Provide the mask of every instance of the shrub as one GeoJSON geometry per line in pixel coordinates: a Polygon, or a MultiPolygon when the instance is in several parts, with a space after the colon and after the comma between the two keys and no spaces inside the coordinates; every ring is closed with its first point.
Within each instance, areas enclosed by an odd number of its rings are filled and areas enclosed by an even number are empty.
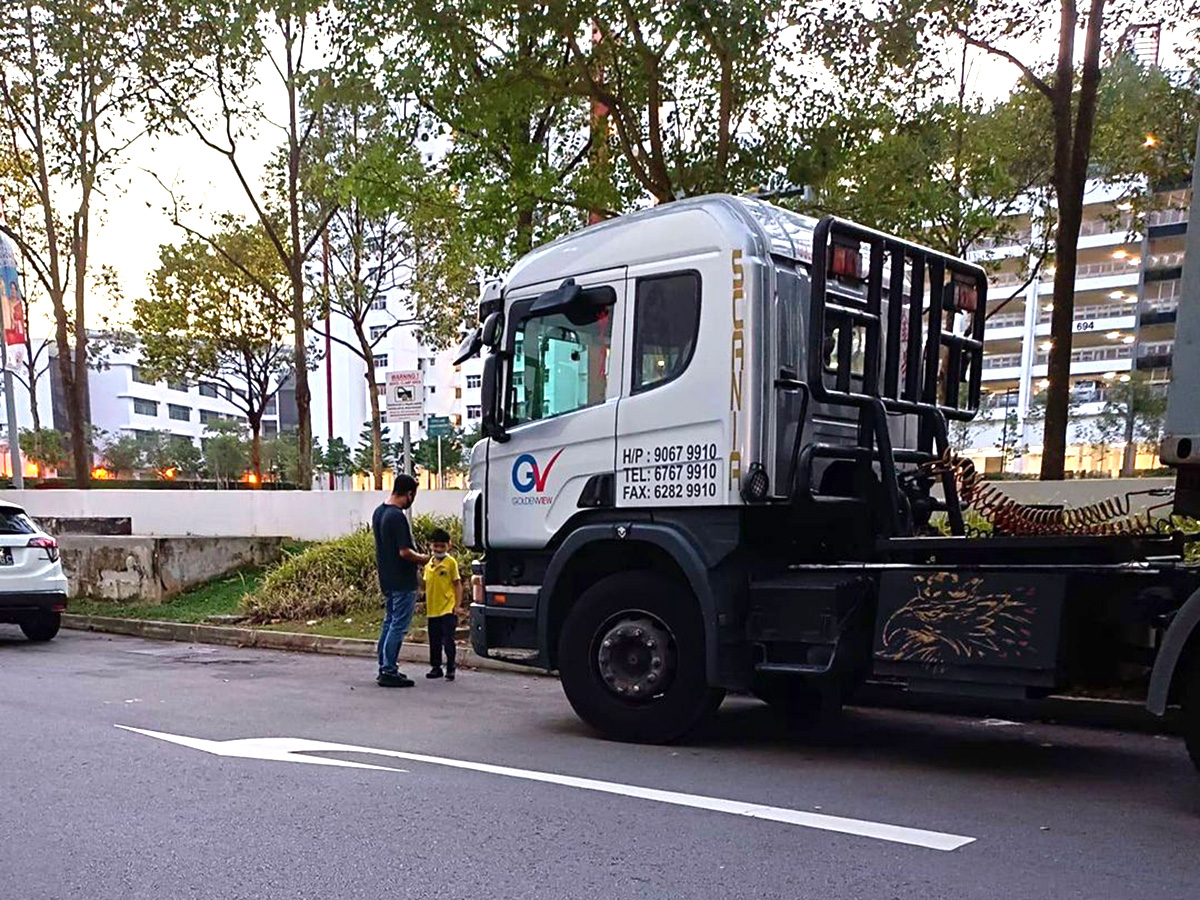
{"type": "MultiPolygon", "coordinates": [[[[373,608],[381,603],[373,537],[369,528],[363,528],[343,537],[314,545],[301,553],[286,559],[268,573],[257,590],[243,599],[243,608],[252,621],[261,623],[276,620],[302,620],[344,615],[352,611],[373,608]]],[[[454,550],[465,582],[469,580],[470,564],[475,556],[462,548],[461,523],[456,517],[419,515],[414,517],[413,532],[418,547],[426,547],[428,533],[435,528],[442,528],[451,534],[454,550]]]]}

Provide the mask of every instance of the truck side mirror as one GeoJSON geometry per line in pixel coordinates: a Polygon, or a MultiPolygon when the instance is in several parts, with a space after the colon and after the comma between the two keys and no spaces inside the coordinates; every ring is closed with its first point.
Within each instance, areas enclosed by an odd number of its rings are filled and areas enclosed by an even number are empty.
{"type": "Polygon", "coordinates": [[[487,318],[481,327],[480,334],[482,345],[491,348],[497,347],[503,335],[503,314],[499,312],[492,312],[487,318]]]}
{"type": "Polygon", "coordinates": [[[501,421],[502,400],[498,389],[501,358],[499,354],[492,352],[484,360],[481,384],[481,430],[484,435],[500,443],[505,442],[510,438],[501,421]]]}

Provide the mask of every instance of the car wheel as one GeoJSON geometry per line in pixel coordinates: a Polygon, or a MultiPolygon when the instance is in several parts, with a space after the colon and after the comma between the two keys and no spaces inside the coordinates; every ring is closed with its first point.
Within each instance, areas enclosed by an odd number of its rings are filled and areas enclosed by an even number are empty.
{"type": "Polygon", "coordinates": [[[53,639],[58,633],[61,623],[61,615],[57,613],[43,613],[20,622],[20,628],[28,640],[38,642],[44,642],[53,639]]]}
{"type": "Polygon", "coordinates": [[[663,743],[681,738],[717,709],[725,693],[710,687],[706,681],[704,629],[699,607],[690,589],[676,581],[649,572],[629,572],[606,577],[581,594],[564,623],[558,646],[558,666],[565,695],[580,718],[605,736],[624,741],[663,743]]]}

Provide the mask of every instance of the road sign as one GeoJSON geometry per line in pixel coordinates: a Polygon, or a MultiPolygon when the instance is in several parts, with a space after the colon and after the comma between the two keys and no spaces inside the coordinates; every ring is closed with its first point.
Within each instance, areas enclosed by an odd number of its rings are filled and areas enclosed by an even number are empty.
{"type": "Polygon", "coordinates": [[[410,422],[421,421],[424,409],[424,381],[422,372],[413,371],[386,372],[386,420],[390,423],[410,422]]]}
{"type": "Polygon", "coordinates": [[[427,421],[426,428],[426,434],[430,437],[435,438],[452,436],[454,430],[449,418],[449,416],[430,416],[427,421]]]}

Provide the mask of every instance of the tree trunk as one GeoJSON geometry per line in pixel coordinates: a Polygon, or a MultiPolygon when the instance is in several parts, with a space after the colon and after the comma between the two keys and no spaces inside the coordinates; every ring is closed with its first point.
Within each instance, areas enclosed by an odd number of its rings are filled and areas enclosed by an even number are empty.
{"type": "Polygon", "coordinates": [[[1136,411],[1135,398],[1136,392],[1131,381],[1127,387],[1125,433],[1125,444],[1120,475],[1124,477],[1131,477],[1135,474],[1136,466],[1137,446],[1135,440],[1136,411]]]}
{"type": "Polygon", "coordinates": [[[1055,237],[1056,248],[1051,335],[1052,344],[1049,355],[1047,376],[1050,382],[1047,392],[1046,412],[1043,424],[1043,451],[1041,467],[1041,480],[1062,480],[1065,476],[1065,458],[1069,417],[1070,373],[1072,342],[1077,243],[1081,225],[1083,185],[1080,181],[1076,199],[1070,190],[1059,190],[1059,219],[1055,237]]]}
{"type": "Polygon", "coordinates": [[[373,366],[368,362],[366,379],[368,383],[371,409],[372,455],[372,473],[375,490],[383,490],[382,432],[381,415],[377,385],[373,366]]]}
{"type": "Polygon", "coordinates": [[[256,489],[261,487],[263,483],[262,465],[261,412],[258,416],[248,416],[252,434],[251,441],[251,470],[254,476],[254,484],[256,489]]]}
{"type": "Polygon", "coordinates": [[[299,489],[310,490],[312,486],[312,449],[311,396],[308,378],[307,349],[305,338],[307,323],[305,318],[302,261],[297,259],[293,268],[293,298],[292,309],[295,335],[293,352],[294,358],[295,396],[298,416],[298,471],[299,489]]]}

